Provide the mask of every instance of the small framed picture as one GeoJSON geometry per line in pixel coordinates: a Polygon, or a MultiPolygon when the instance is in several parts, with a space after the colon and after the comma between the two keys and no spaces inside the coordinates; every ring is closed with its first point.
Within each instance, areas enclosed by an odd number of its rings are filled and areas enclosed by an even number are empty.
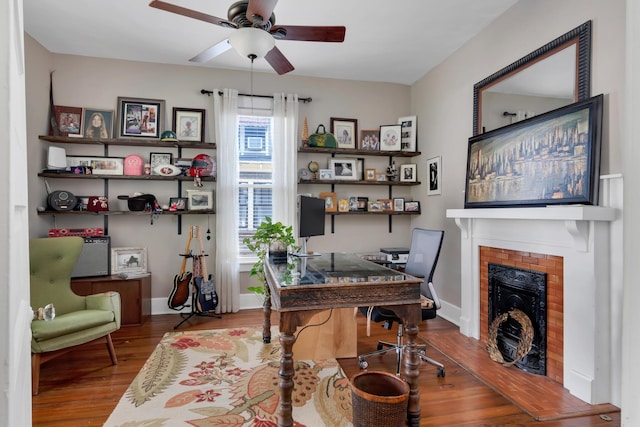
{"type": "Polygon", "coordinates": [[[330,131],[335,137],[338,143],[338,148],[356,149],[356,139],[358,135],[357,130],[357,119],[337,118],[332,117],[330,120],[330,131]]]}
{"type": "Polygon", "coordinates": [[[360,211],[367,211],[368,203],[368,197],[357,197],[357,210],[360,211]]]}
{"type": "Polygon", "coordinates": [[[169,211],[185,211],[187,207],[187,198],[181,197],[171,197],[169,200],[169,211]]]}
{"type": "Polygon", "coordinates": [[[319,180],[333,180],[334,178],[334,170],[332,169],[319,169],[318,174],[319,180]]]}
{"type": "Polygon", "coordinates": [[[125,248],[112,248],[111,253],[111,274],[132,273],[147,273],[147,248],[127,247],[125,248]]]}
{"type": "Polygon", "coordinates": [[[358,180],[357,169],[357,159],[337,158],[331,158],[329,164],[329,168],[334,171],[334,180],[358,180]]]}
{"type": "Polygon", "coordinates": [[[387,181],[387,176],[385,172],[376,172],[376,181],[381,182],[387,181]]]}
{"type": "Polygon", "coordinates": [[[418,201],[405,201],[405,212],[420,212],[420,202],[418,201]]]}
{"type": "Polygon", "coordinates": [[[337,196],[335,192],[324,192],[320,193],[319,198],[324,199],[325,201],[325,212],[337,212],[337,196]]]}
{"type": "Polygon", "coordinates": [[[204,142],[205,124],[205,109],[194,109],[173,107],[173,120],[172,129],[176,134],[179,141],[200,142],[204,142]]]}
{"type": "Polygon", "coordinates": [[[117,138],[140,138],[159,139],[164,127],[165,101],[157,99],[148,99],[136,98],[118,97],[117,106],[117,138]]]}
{"type": "Polygon", "coordinates": [[[338,201],[338,211],[341,212],[349,212],[349,203],[348,199],[344,198],[343,198],[338,201]]]}
{"type": "Polygon", "coordinates": [[[381,205],[382,206],[382,210],[386,212],[392,212],[393,210],[393,203],[392,199],[378,199],[378,201],[381,205]]]}
{"type": "Polygon", "coordinates": [[[156,171],[156,167],[162,165],[172,165],[173,156],[172,153],[165,153],[151,152],[150,155],[150,161],[149,161],[151,169],[151,175],[158,175],[160,174],[156,171]]]}
{"type": "Polygon", "coordinates": [[[401,151],[414,152],[417,150],[417,139],[416,135],[417,129],[417,116],[409,116],[405,117],[399,117],[398,122],[401,126],[401,151]]]}
{"type": "Polygon", "coordinates": [[[349,197],[349,210],[352,211],[357,211],[358,209],[358,197],[354,196],[350,196],[352,197],[349,197]]]}
{"type": "Polygon", "coordinates": [[[74,167],[79,166],[91,168],[91,173],[95,175],[124,175],[124,158],[116,157],[103,157],[93,156],[89,157],[85,156],[67,156],[66,159],[68,167],[74,167]]]}
{"type": "Polygon", "coordinates": [[[393,201],[393,211],[398,212],[403,212],[405,209],[404,202],[404,198],[394,198],[393,201]]]}
{"type": "MultiPolygon", "coordinates": [[[[54,110],[55,118],[58,130],[60,136],[77,135],[81,135],[82,127],[82,108],[78,107],[61,106],[55,105],[54,110]]],[[[53,129],[51,129],[51,134],[53,134],[53,129]]]]}
{"type": "Polygon", "coordinates": [[[367,210],[370,212],[383,212],[383,207],[382,203],[379,202],[381,201],[369,201],[367,206],[367,210]]]}
{"type": "Polygon", "coordinates": [[[113,117],[114,113],[113,110],[104,110],[84,108],[82,121],[83,125],[83,134],[84,138],[93,139],[108,139],[113,138],[113,117]]]}
{"type": "Polygon", "coordinates": [[[417,182],[417,164],[404,164],[400,166],[400,182],[417,182]]]}
{"type": "Polygon", "coordinates": [[[366,151],[380,151],[380,136],[379,138],[380,133],[379,128],[375,130],[362,130],[361,132],[360,143],[358,149],[366,151]]]}
{"type": "Polygon", "coordinates": [[[213,191],[193,190],[187,190],[188,210],[208,210],[213,209],[213,191]]]}
{"type": "Polygon", "coordinates": [[[365,181],[376,181],[376,169],[366,169],[365,174],[365,181]]]}
{"type": "Polygon", "coordinates": [[[441,156],[437,156],[427,160],[427,171],[429,175],[429,180],[427,190],[427,195],[441,195],[441,190],[440,177],[442,176],[441,165],[441,156]]]}
{"type": "Polygon", "coordinates": [[[380,151],[401,151],[401,132],[402,126],[398,124],[399,125],[386,125],[380,126],[380,151]]]}

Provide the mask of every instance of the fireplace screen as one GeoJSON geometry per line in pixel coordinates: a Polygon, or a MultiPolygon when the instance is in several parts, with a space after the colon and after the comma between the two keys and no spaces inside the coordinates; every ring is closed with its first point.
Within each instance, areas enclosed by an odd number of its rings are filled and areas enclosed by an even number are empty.
{"type": "MultiPolygon", "coordinates": [[[[528,316],[532,324],[534,332],[532,347],[529,353],[514,365],[528,372],[546,376],[546,337],[547,321],[546,286],[547,278],[545,273],[522,269],[504,265],[489,263],[488,268],[488,289],[489,325],[497,317],[514,309],[519,309],[528,316]]],[[[501,324],[497,332],[497,345],[505,361],[510,362],[515,359],[517,345],[520,339],[521,327],[517,321],[510,318],[501,324]]]]}

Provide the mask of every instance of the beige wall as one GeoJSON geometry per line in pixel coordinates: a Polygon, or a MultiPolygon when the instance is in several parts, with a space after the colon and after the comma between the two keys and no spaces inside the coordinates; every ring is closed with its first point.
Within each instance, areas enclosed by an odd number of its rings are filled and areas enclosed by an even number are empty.
{"type": "MultiPolygon", "coordinates": [[[[37,171],[45,166],[47,143],[40,141],[37,136],[46,133],[49,89],[49,70],[54,70],[54,100],[57,105],[110,109],[116,110],[117,96],[166,99],[166,121],[169,129],[172,107],[203,108],[207,110],[206,140],[212,141],[213,108],[211,99],[200,94],[200,89],[233,88],[250,93],[250,73],[207,68],[122,61],[53,54],[47,51],[30,37],[26,36],[28,150],[30,159],[29,186],[31,236],[43,236],[52,227],[102,227],[102,219],[59,216],[54,224],[52,217],[37,217],[35,207],[45,205],[46,193],[43,180],[35,176],[37,171]]],[[[382,124],[396,123],[398,117],[410,114],[410,88],[404,85],[284,76],[273,74],[254,74],[254,93],[294,92],[313,99],[312,103],[300,104],[300,120],[307,116],[311,133],[321,122],[329,131],[330,117],[358,119],[358,129],[375,129],[382,124]]],[[[181,261],[177,254],[184,250],[186,237],[177,235],[177,219],[172,216],[159,217],[151,226],[149,217],[111,216],[109,220],[109,233],[112,238],[112,247],[148,247],[149,267],[153,274],[153,298],[165,298],[169,294],[174,276],[178,271],[181,261]]],[[[335,219],[335,234],[330,234],[330,220],[326,223],[327,235],[310,239],[309,248],[318,251],[376,251],[381,247],[408,246],[409,238],[409,217],[393,218],[393,232],[389,234],[387,217],[344,216],[335,219]]],[[[138,191],[152,193],[163,203],[178,190],[174,183],[132,181],[122,182],[111,181],[109,190],[112,207],[121,204],[114,196],[138,191]]],[[[68,190],[75,194],[92,195],[102,194],[102,185],[95,183],[62,181],[48,180],[53,190],[68,190]]],[[[386,187],[337,186],[338,196],[361,195],[384,198],[388,193],[386,187]]],[[[146,157],[150,151],[167,151],[134,147],[110,147],[109,156],[122,156],[137,152],[146,157]]],[[[102,147],[66,145],[67,154],[86,155],[102,155],[102,147]]],[[[215,230],[214,215],[209,226],[205,216],[183,216],[183,229],[192,223],[215,230]]],[[[317,194],[331,189],[329,185],[302,185],[299,192],[317,194]]],[[[366,158],[366,167],[386,168],[386,158],[366,158]]],[[[312,157],[301,154],[299,161],[300,167],[306,166],[312,157]]],[[[213,240],[205,242],[207,252],[214,253],[213,240]]],[[[409,197],[409,190],[404,188],[396,194],[409,197]]],[[[318,157],[322,166],[329,157],[318,157]]],[[[213,260],[209,258],[209,271],[213,271],[213,260]]],[[[199,154],[194,151],[184,156],[199,154]]]]}
{"type": "Polygon", "coordinates": [[[423,214],[412,221],[412,225],[446,229],[446,235],[442,254],[436,274],[436,283],[441,297],[452,309],[448,312],[453,316],[460,304],[460,234],[452,219],[445,218],[446,209],[463,207],[468,138],[472,135],[473,85],[491,74],[588,20],[592,20],[592,94],[605,94],[605,117],[601,169],[602,174],[623,172],[620,136],[621,130],[620,115],[624,85],[625,4],[624,0],[600,1],[567,0],[560,2],[553,0],[519,1],[485,30],[412,86],[412,111],[417,113],[422,155],[418,172],[424,176],[427,159],[433,156],[442,156],[442,196],[426,196],[421,189],[413,189],[416,199],[422,200],[423,214]]]}

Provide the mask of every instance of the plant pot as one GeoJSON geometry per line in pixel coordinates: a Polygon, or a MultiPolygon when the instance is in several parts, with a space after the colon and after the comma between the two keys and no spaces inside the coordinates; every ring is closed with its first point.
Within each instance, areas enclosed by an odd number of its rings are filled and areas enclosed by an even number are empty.
{"type": "Polygon", "coordinates": [[[271,261],[275,264],[282,264],[287,263],[288,253],[286,250],[270,250],[269,253],[269,257],[271,261]]]}

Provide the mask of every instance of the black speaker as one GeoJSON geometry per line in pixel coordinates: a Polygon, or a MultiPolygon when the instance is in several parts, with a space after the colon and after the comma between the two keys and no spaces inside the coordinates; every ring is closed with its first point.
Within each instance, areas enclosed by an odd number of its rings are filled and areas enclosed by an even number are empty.
{"type": "Polygon", "coordinates": [[[80,256],[71,276],[73,278],[79,277],[102,276],[110,275],[110,236],[101,236],[99,237],[84,237],[84,244],[80,256]]]}

